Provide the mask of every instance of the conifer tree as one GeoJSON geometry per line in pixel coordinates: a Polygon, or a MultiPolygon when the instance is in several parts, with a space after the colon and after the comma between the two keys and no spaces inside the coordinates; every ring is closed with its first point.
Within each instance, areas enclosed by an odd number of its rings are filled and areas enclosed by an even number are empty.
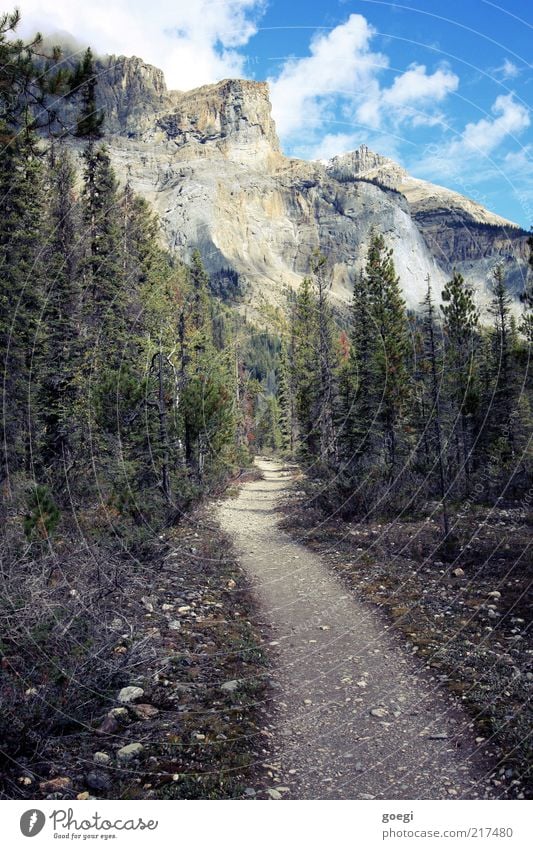
{"type": "Polygon", "coordinates": [[[44,198],[43,166],[40,157],[36,156],[34,140],[30,133],[22,133],[6,145],[0,155],[0,195],[4,204],[0,222],[0,362],[2,385],[2,455],[0,478],[10,492],[10,476],[20,470],[30,471],[31,414],[35,389],[35,377],[32,372],[32,361],[42,301],[42,273],[41,250],[43,240],[44,198]]]}
{"type": "Polygon", "coordinates": [[[372,379],[382,392],[376,412],[376,422],[383,435],[388,479],[393,480],[398,458],[399,431],[409,387],[406,360],[408,345],[406,312],[398,278],[394,266],[392,249],[386,249],[384,238],[380,235],[372,235],[365,272],[367,280],[370,313],[377,337],[371,360],[372,379]]]}
{"type": "Polygon", "coordinates": [[[443,303],[441,307],[444,318],[444,327],[448,343],[447,356],[448,391],[455,404],[458,421],[458,455],[457,459],[458,467],[462,467],[466,494],[470,492],[471,465],[472,467],[473,417],[478,408],[479,397],[478,376],[478,361],[477,354],[479,313],[476,307],[472,290],[466,283],[462,275],[455,271],[451,280],[447,282],[442,293],[443,303]]]}
{"type": "Polygon", "coordinates": [[[423,326],[425,355],[428,366],[429,388],[429,394],[431,406],[427,422],[425,427],[433,430],[433,448],[431,460],[436,466],[438,471],[438,487],[442,508],[443,531],[446,538],[449,533],[449,524],[447,500],[448,496],[447,465],[445,451],[445,439],[443,426],[442,403],[442,384],[443,352],[439,340],[435,317],[435,308],[429,274],[426,279],[427,283],[427,289],[423,304],[424,309],[423,326]]]}
{"type": "Polygon", "coordinates": [[[516,408],[516,400],[514,373],[512,362],[513,353],[511,324],[510,320],[511,298],[506,286],[503,267],[500,263],[494,270],[492,291],[494,295],[488,309],[493,318],[493,325],[491,335],[491,351],[492,397],[486,400],[489,405],[487,413],[489,420],[489,428],[493,439],[499,440],[501,449],[508,458],[514,454],[514,441],[513,412],[516,408]]]}
{"type": "Polygon", "coordinates": [[[355,278],[351,306],[349,332],[349,352],[340,372],[341,418],[341,437],[342,451],[345,468],[349,475],[355,477],[361,457],[372,450],[372,420],[374,412],[375,391],[372,368],[372,359],[376,335],[370,310],[370,294],[366,275],[360,274],[355,278]]]}
{"type": "Polygon", "coordinates": [[[96,99],[97,82],[92,51],[89,47],[85,53],[82,60],[77,66],[71,82],[71,90],[75,92],[81,91],[81,108],[76,127],[76,135],[94,142],[102,136],[102,128],[104,120],[104,113],[98,110],[96,99]]]}
{"type": "Polygon", "coordinates": [[[238,376],[235,372],[235,358],[230,348],[223,352],[217,351],[213,336],[213,325],[208,290],[208,276],[205,271],[199,252],[194,251],[189,274],[188,293],[180,321],[179,337],[180,343],[180,366],[182,402],[182,414],[185,457],[193,478],[202,485],[207,482],[210,475],[216,477],[235,449],[236,428],[239,415],[236,401],[238,376]]]}
{"type": "Polygon", "coordinates": [[[335,426],[337,397],[335,352],[333,342],[333,320],[329,298],[329,292],[331,285],[327,272],[327,258],[315,250],[311,259],[311,272],[315,292],[316,312],[316,348],[318,357],[317,372],[318,377],[317,396],[315,401],[314,418],[318,432],[321,460],[334,469],[337,459],[337,438],[335,426]]]}
{"type": "Polygon", "coordinates": [[[295,391],[295,407],[299,430],[300,448],[309,460],[319,455],[319,435],[317,431],[315,416],[318,398],[320,378],[317,367],[318,354],[317,343],[317,304],[310,280],[307,276],[302,282],[298,291],[293,311],[292,332],[292,341],[293,361],[292,366],[295,391]]]}
{"type": "Polygon", "coordinates": [[[294,421],[293,388],[291,384],[291,379],[287,344],[284,338],[282,338],[276,375],[277,379],[277,396],[279,416],[280,447],[283,452],[287,452],[292,455],[294,448],[294,421]]]}
{"type": "Polygon", "coordinates": [[[39,400],[43,410],[43,428],[41,440],[41,461],[45,469],[58,473],[73,462],[73,441],[76,425],[74,417],[76,364],[79,354],[79,332],[81,291],[79,269],[81,251],[80,238],[81,223],[75,191],[75,169],[70,153],[61,147],[49,160],[48,177],[48,212],[46,220],[49,237],[44,254],[47,286],[40,361],[40,393],[39,400]]]}

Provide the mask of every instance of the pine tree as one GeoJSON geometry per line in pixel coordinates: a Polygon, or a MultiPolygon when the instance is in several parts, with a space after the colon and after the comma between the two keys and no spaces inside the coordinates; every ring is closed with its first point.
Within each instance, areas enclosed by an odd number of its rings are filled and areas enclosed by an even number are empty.
{"type": "Polygon", "coordinates": [[[43,281],[41,255],[44,214],[44,189],[42,160],[34,154],[35,141],[30,134],[23,133],[7,145],[0,156],[0,195],[4,204],[0,224],[0,365],[2,377],[2,457],[0,467],[0,482],[6,493],[11,494],[10,477],[20,471],[31,472],[32,409],[34,409],[35,377],[32,370],[32,362],[41,310],[43,281]]]}
{"type": "Polygon", "coordinates": [[[364,454],[369,454],[373,448],[372,420],[374,412],[375,389],[373,380],[372,361],[375,339],[375,331],[370,310],[370,296],[367,276],[362,274],[357,276],[354,283],[349,326],[349,346],[348,355],[341,369],[340,378],[341,413],[340,420],[342,453],[345,469],[350,477],[355,478],[358,473],[359,461],[364,454]]]}
{"type": "Polygon", "coordinates": [[[235,450],[239,414],[237,398],[239,378],[235,368],[235,354],[229,346],[224,352],[218,351],[214,343],[212,314],[208,290],[209,278],[205,271],[199,252],[194,251],[189,272],[188,293],[180,320],[179,337],[180,363],[179,367],[182,401],[181,413],[183,425],[185,457],[193,478],[201,485],[208,485],[209,479],[216,479],[226,463],[231,463],[231,455],[235,450]]]}
{"type": "Polygon", "coordinates": [[[295,391],[295,409],[299,432],[300,449],[307,459],[317,458],[319,451],[319,436],[316,426],[315,414],[318,401],[320,375],[317,368],[318,353],[317,338],[317,305],[310,279],[306,277],[302,282],[298,291],[293,310],[292,323],[292,346],[293,357],[292,368],[295,391]]]}
{"type": "Polygon", "coordinates": [[[405,305],[394,266],[392,249],[386,249],[384,238],[380,235],[372,235],[365,272],[368,290],[370,314],[377,338],[371,359],[372,379],[382,393],[374,419],[383,436],[388,480],[392,480],[397,466],[399,433],[409,387],[406,360],[408,347],[407,324],[405,305]]]}
{"type": "Polygon", "coordinates": [[[80,303],[81,293],[79,267],[81,250],[79,233],[81,225],[75,188],[76,173],[70,153],[61,147],[49,161],[48,176],[48,202],[47,229],[50,234],[44,254],[47,285],[41,352],[39,360],[40,380],[39,403],[43,411],[43,425],[39,458],[45,470],[54,475],[56,486],[64,486],[62,470],[68,469],[73,462],[73,442],[76,425],[74,414],[76,392],[74,382],[79,345],[80,303]]]}
{"type": "Polygon", "coordinates": [[[523,305],[523,311],[519,326],[519,331],[523,334],[530,345],[533,343],[533,232],[532,230],[527,242],[529,251],[528,262],[528,271],[525,282],[524,291],[521,296],[521,300],[523,305]]]}
{"type": "Polygon", "coordinates": [[[499,440],[500,448],[508,460],[514,455],[514,438],[513,415],[516,405],[516,394],[514,382],[515,371],[512,367],[512,337],[510,317],[511,305],[511,298],[506,287],[503,267],[500,263],[493,271],[493,297],[488,311],[493,317],[493,324],[491,336],[491,349],[492,398],[487,399],[490,406],[488,410],[489,428],[493,439],[499,440]]]}
{"type": "Polygon", "coordinates": [[[455,272],[451,280],[447,282],[442,293],[443,303],[441,307],[444,317],[444,327],[448,343],[447,357],[448,390],[455,403],[458,419],[458,467],[462,468],[466,495],[469,493],[472,461],[473,427],[473,418],[478,409],[479,399],[477,350],[479,314],[475,304],[472,289],[468,286],[460,273],[455,272]]]}
{"type": "Polygon", "coordinates": [[[316,250],[311,259],[312,279],[315,291],[316,313],[316,347],[318,358],[317,374],[318,383],[313,415],[318,433],[321,459],[327,466],[335,467],[337,459],[337,438],[335,426],[337,398],[336,376],[336,367],[333,340],[333,320],[328,296],[331,284],[327,274],[327,259],[316,250]]]}
{"type": "Polygon", "coordinates": [[[293,388],[291,384],[291,380],[289,358],[286,341],[282,337],[276,374],[277,380],[277,397],[279,414],[280,448],[285,453],[293,454],[294,446],[294,417],[293,388]]]}
{"type": "Polygon", "coordinates": [[[445,451],[445,439],[443,431],[442,400],[442,385],[443,354],[437,331],[435,316],[435,310],[429,274],[426,279],[427,283],[427,289],[423,304],[424,309],[423,326],[425,356],[428,367],[429,387],[429,393],[431,407],[424,429],[431,428],[433,432],[433,448],[431,460],[436,466],[438,471],[438,487],[442,508],[443,531],[446,538],[449,534],[449,525],[447,501],[448,495],[447,466],[445,451]]]}
{"type": "Polygon", "coordinates": [[[82,102],[80,114],[77,121],[76,135],[94,142],[102,136],[102,128],[104,120],[104,113],[98,110],[96,99],[97,82],[92,51],[89,47],[85,52],[82,62],[78,64],[71,81],[71,90],[75,92],[81,91],[81,98],[82,102]]]}

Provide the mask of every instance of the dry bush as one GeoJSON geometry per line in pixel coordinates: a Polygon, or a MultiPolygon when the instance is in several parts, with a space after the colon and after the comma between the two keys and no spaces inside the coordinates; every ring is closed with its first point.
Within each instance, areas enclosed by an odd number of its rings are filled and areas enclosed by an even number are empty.
{"type": "Polygon", "coordinates": [[[0,699],[2,706],[0,721],[3,756],[9,761],[18,757],[33,758],[39,751],[43,742],[49,738],[88,725],[103,702],[111,698],[117,680],[127,678],[127,667],[135,661],[135,653],[122,653],[120,648],[132,630],[121,610],[120,602],[125,566],[120,559],[81,542],[78,548],[45,553],[30,546],[17,558],[4,547],[0,554],[0,653],[2,672],[0,679],[0,699]]]}

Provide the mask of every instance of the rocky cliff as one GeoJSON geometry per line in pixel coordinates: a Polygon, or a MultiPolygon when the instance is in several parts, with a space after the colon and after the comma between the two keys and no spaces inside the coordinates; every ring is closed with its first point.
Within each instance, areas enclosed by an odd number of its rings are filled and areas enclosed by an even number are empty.
{"type": "Polygon", "coordinates": [[[308,269],[309,254],[316,246],[328,255],[333,269],[333,293],[340,301],[348,301],[354,276],[360,270],[372,227],[383,234],[393,250],[408,305],[415,309],[422,299],[427,273],[439,289],[454,266],[465,273],[478,289],[480,302],[486,301],[489,272],[496,262],[503,262],[513,290],[523,287],[527,233],[456,193],[410,177],[400,166],[364,147],[326,163],[293,160],[282,155],[275,130],[266,83],[229,79],[188,92],[167,92],[161,72],[138,59],[110,58],[99,65],[99,95],[107,116],[107,143],[120,178],[129,181],[157,207],[170,246],[186,256],[198,246],[210,271],[232,267],[249,286],[252,302],[283,303],[285,286],[296,286],[308,269]]]}

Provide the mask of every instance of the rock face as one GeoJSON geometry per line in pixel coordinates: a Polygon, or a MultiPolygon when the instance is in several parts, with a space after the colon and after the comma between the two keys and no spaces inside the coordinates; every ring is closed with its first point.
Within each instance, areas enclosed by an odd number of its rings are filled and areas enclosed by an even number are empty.
{"type": "Polygon", "coordinates": [[[188,92],[167,92],[162,73],[138,59],[110,58],[100,65],[99,95],[106,112],[107,142],[118,176],[151,201],[159,213],[169,246],[187,258],[195,247],[199,248],[209,272],[232,268],[248,288],[251,309],[257,309],[263,299],[273,304],[284,304],[286,286],[296,287],[307,272],[312,249],[319,248],[328,255],[332,268],[333,294],[339,301],[348,302],[354,277],[362,267],[372,227],[383,234],[393,253],[408,305],[416,309],[423,297],[426,275],[430,273],[437,292],[454,267],[463,272],[478,289],[480,304],[486,299],[491,267],[501,260],[516,292],[523,286],[527,233],[456,193],[410,177],[400,166],[364,147],[325,163],[299,161],[282,155],[275,130],[266,83],[229,79],[188,92]]]}

